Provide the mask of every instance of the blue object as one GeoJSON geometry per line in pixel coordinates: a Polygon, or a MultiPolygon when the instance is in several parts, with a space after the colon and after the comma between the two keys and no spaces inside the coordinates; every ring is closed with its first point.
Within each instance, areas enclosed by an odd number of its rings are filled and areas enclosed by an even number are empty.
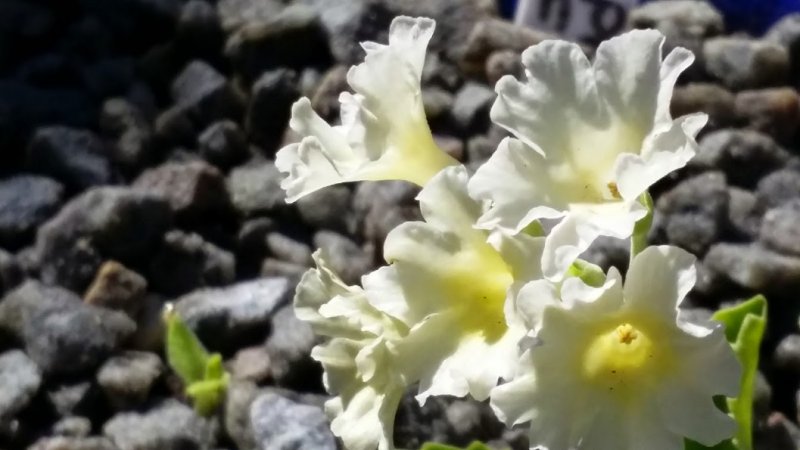
{"type": "Polygon", "coordinates": [[[501,16],[510,20],[513,20],[516,10],[517,4],[517,0],[499,0],[498,4],[501,16]]]}
{"type": "Polygon", "coordinates": [[[727,31],[747,31],[755,35],[760,35],[767,31],[769,27],[786,15],[800,12],[800,0],[711,0],[711,2],[725,17],[727,31]]]}

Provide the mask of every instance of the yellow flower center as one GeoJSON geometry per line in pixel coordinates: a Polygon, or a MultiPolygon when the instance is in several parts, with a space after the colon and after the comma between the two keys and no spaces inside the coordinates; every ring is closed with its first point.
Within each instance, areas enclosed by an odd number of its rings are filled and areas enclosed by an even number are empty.
{"type": "Polygon", "coordinates": [[[636,398],[636,394],[669,371],[673,365],[674,357],[664,346],[659,345],[659,327],[635,325],[626,320],[612,328],[604,328],[590,340],[583,355],[581,369],[583,377],[590,383],[615,395],[624,402],[636,398]]]}

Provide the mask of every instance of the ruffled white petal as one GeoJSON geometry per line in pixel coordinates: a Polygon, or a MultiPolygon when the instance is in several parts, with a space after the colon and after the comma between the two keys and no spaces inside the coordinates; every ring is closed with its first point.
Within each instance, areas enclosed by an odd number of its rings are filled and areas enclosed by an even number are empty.
{"type": "Polygon", "coordinates": [[[710,447],[725,439],[730,438],[736,431],[735,420],[718,409],[706,390],[696,390],[684,382],[667,384],[659,393],[658,404],[663,420],[663,426],[679,436],[684,436],[710,447]]]}
{"type": "Polygon", "coordinates": [[[342,126],[331,127],[312,111],[308,98],[302,98],[293,106],[290,127],[303,138],[299,144],[292,144],[280,150],[276,155],[276,167],[289,176],[281,183],[290,202],[326,186],[357,180],[405,180],[421,185],[441,169],[457,163],[435,144],[426,119],[421,99],[420,79],[427,45],[433,33],[435,21],[424,18],[396,17],[390,27],[388,45],[367,42],[362,44],[367,54],[363,63],[351,68],[346,77],[355,94],[345,92],[340,95],[342,126]]]}
{"type": "Polygon", "coordinates": [[[677,247],[671,246],[650,246],[634,257],[629,268],[625,288],[625,295],[627,307],[639,311],[645,311],[654,316],[661,317],[666,321],[674,321],[677,316],[677,307],[694,285],[696,280],[696,270],[694,266],[696,259],[693,255],[677,247]]]}

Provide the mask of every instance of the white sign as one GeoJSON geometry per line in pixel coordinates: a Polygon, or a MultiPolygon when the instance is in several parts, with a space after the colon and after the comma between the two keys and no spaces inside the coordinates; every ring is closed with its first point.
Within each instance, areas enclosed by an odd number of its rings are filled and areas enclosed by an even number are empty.
{"type": "Polygon", "coordinates": [[[553,33],[565,38],[591,44],[597,44],[601,41],[619,33],[625,28],[628,10],[639,4],[642,0],[520,0],[516,14],[516,22],[536,29],[553,33]]]}

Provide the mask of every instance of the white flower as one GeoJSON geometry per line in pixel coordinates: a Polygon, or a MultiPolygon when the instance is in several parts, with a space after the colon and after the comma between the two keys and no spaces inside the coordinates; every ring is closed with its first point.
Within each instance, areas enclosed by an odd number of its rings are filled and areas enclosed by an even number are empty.
{"type": "Polygon", "coordinates": [[[396,344],[401,366],[410,380],[420,381],[418,400],[423,403],[429,395],[471,396],[480,400],[487,398],[490,390],[499,380],[511,376],[518,351],[517,344],[527,331],[514,309],[512,301],[516,286],[541,276],[540,262],[543,239],[523,235],[512,237],[494,234],[487,243],[488,233],[472,227],[483,209],[466,193],[467,173],[463,166],[447,168],[432,178],[418,197],[425,222],[408,222],[395,228],[386,239],[384,254],[389,266],[364,278],[365,290],[395,291],[396,295],[367,296],[375,307],[399,319],[409,328],[409,334],[396,344]]]}
{"type": "Polygon", "coordinates": [[[480,219],[478,226],[488,229],[496,227],[517,232],[537,219],[561,219],[548,236],[542,263],[546,277],[558,277],[600,234],[624,239],[631,235],[635,222],[646,214],[646,210],[636,199],[654,183],[672,171],[684,166],[695,154],[696,144],[694,137],[707,120],[704,114],[689,115],[673,120],[668,110],[674,84],[680,73],[693,62],[692,52],[682,48],[675,49],[662,61],[663,35],[653,30],[636,30],[601,43],[592,66],[577,45],[560,41],[546,41],[527,49],[522,56],[528,79],[523,84],[510,76],[503,77],[496,85],[498,97],[491,111],[492,120],[510,131],[515,137],[504,140],[488,162],[479,168],[469,184],[470,194],[479,199],[492,201],[491,207],[480,219]]]}
{"type": "Polygon", "coordinates": [[[337,396],[325,403],[326,414],[332,419],[331,430],[340,437],[348,450],[393,450],[393,429],[396,410],[406,388],[402,374],[393,364],[390,342],[406,334],[407,330],[402,324],[372,307],[366,299],[365,292],[359,287],[346,285],[328,268],[323,251],[319,250],[313,255],[318,268],[307,271],[298,285],[294,301],[295,313],[298,318],[308,322],[316,333],[331,338],[328,342],[317,346],[312,350],[312,357],[321,363],[324,369],[324,384],[327,390],[337,396]]]}
{"type": "Polygon", "coordinates": [[[330,126],[312,110],[309,99],[303,97],[293,105],[290,127],[304,138],[298,143],[291,144],[277,152],[275,162],[278,169],[289,175],[280,185],[287,193],[287,201],[292,202],[318,189],[338,183],[361,180],[406,180],[422,186],[432,176],[444,167],[458,163],[435,144],[426,119],[421,98],[420,80],[427,45],[434,31],[435,21],[425,18],[413,18],[401,16],[394,19],[390,27],[388,46],[372,42],[361,43],[367,54],[363,63],[351,68],[346,79],[356,94],[344,92],[340,95],[342,125],[330,126]]]}
{"type": "MultiPolygon", "coordinates": [[[[560,298],[549,298],[552,305],[545,307],[537,335],[541,344],[523,354],[515,380],[493,389],[491,404],[500,418],[510,424],[530,422],[531,447],[553,450],[583,449],[600,450],[682,450],[684,436],[709,447],[733,435],[735,422],[715,407],[712,397],[716,395],[738,396],[741,369],[719,323],[693,324],[678,319],[677,306],[695,283],[694,257],[679,248],[663,246],[647,248],[633,259],[623,288],[620,274],[614,269],[609,270],[606,284],[599,288],[588,287],[575,277],[563,281],[560,298]]],[[[554,295],[557,290],[541,291],[540,295],[554,295]]]]}

